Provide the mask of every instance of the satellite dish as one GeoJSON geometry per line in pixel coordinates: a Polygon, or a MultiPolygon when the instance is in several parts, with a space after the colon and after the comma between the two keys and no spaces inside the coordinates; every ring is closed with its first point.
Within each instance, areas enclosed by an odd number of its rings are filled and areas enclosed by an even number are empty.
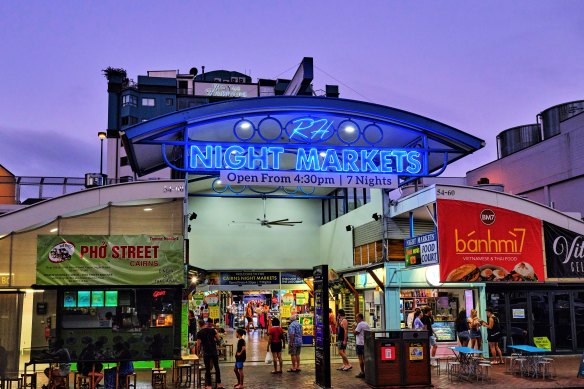
{"type": "Polygon", "coordinates": [[[194,75],[192,76],[196,76],[198,73],[198,69],[195,67],[194,67],[190,69],[189,74],[194,75]]]}

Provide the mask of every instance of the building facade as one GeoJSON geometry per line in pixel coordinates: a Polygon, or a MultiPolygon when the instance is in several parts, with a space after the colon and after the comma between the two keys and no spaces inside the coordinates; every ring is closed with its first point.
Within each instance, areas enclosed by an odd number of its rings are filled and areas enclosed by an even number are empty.
{"type": "MultiPolygon", "coordinates": [[[[135,81],[129,79],[125,70],[120,68],[110,68],[103,70],[108,83],[107,165],[106,175],[113,182],[126,182],[134,180],[138,177],[132,170],[120,138],[120,133],[129,127],[162,115],[198,106],[240,98],[251,98],[263,96],[295,95],[300,96],[312,95],[313,59],[305,56],[292,79],[268,79],[260,78],[254,83],[251,77],[241,72],[221,70],[205,71],[205,67],[201,66],[201,72],[196,68],[191,68],[188,73],[182,73],[178,70],[148,71],[146,75],[139,75],[135,81]]],[[[146,175],[141,179],[166,178],[177,178],[181,176],[178,172],[173,172],[169,169],[162,169],[151,175],[146,175]]],[[[326,95],[330,97],[338,97],[338,87],[334,85],[326,85],[326,95]]]]}
{"type": "Polygon", "coordinates": [[[502,184],[505,191],[548,206],[563,212],[573,212],[580,215],[584,215],[584,199],[577,194],[584,190],[584,160],[581,151],[584,147],[584,101],[575,101],[551,107],[538,114],[536,124],[515,127],[502,132],[497,137],[498,151],[498,159],[485,165],[469,171],[466,176],[468,185],[487,184],[502,184]]]}

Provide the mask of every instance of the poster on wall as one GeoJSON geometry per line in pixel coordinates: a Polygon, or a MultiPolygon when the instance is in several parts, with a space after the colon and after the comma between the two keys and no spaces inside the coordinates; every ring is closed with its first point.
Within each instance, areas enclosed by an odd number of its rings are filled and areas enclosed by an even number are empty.
{"type": "Polygon", "coordinates": [[[534,282],[543,281],[544,275],[541,220],[505,209],[472,202],[439,199],[437,203],[438,217],[438,227],[440,266],[440,282],[534,282]]]}
{"type": "Polygon", "coordinates": [[[108,236],[78,235],[59,236],[51,235],[39,235],[37,242],[37,271],[36,284],[41,285],[177,285],[184,283],[184,261],[183,238],[179,236],[154,236],[144,235],[130,236],[112,235],[108,236]]]}
{"type": "Polygon", "coordinates": [[[575,232],[566,229],[547,222],[543,223],[546,260],[547,272],[547,278],[584,278],[584,236],[575,232]]]}

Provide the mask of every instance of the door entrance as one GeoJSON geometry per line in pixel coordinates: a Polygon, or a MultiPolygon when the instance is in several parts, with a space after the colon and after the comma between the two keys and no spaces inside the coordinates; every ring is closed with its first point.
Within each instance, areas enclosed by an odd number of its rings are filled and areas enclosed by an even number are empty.
{"type": "Polygon", "coordinates": [[[501,290],[487,291],[487,305],[493,307],[497,312],[505,333],[503,338],[506,344],[502,344],[503,347],[516,344],[534,344],[534,338],[547,337],[552,343],[552,352],[565,353],[578,352],[584,349],[584,291],[576,290],[559,292],[547,290],[521,290],[512,292],[501,290]]]}

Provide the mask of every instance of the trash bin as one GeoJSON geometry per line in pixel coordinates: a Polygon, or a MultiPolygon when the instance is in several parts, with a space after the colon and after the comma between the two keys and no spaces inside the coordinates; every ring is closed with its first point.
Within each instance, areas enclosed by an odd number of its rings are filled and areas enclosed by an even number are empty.
{"type": "Polygon", "coordinates": [[[373,387],[378,388],[392,386],[431,385],[429,346],[429,336],[428,331],[394,330],[374,330],[365,332],[365,382],[373,387]]]}
{"type": "Polygon", "coordinates": [[[365,353],[364,357],[365,379],[366,383],[374,387],[391,386],[397,386],[401,385],[401,373],[400,359],[402,344],[401,330],[390,331],[374,330],[372,331],[365,331],[365,353]]]}
{"type": "Polygon", "coordinates": [[[404,372],[402,385],[408,386],[413,385],[431,385],[431,376],[429,338],[429,331],[404,330],[402,331],[404,355],[403,362],[403,366],[404,372]]]}

